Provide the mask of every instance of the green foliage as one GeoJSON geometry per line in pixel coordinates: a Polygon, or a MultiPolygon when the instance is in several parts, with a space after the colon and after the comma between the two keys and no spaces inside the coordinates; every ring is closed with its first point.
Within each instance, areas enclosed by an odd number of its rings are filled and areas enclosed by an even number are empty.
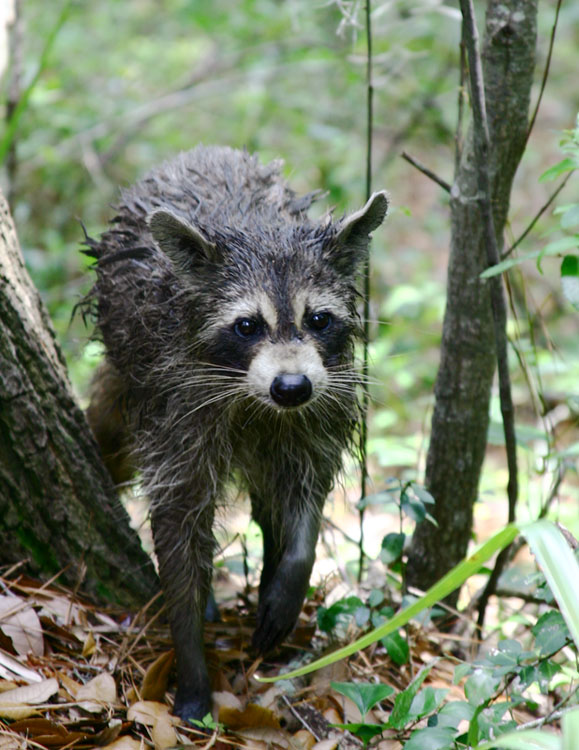
{"type": "MultiPolygon", "coordinates": [[[[545,693],[562,670],[558,657],[563,648],[573,647],[579,651],[579,605],[576,595],[576,582],[579,578],[579,563],[560,531],[550,522],[538,521],[521,528],[552,590],[560,611],[550,610],[538,619],[531,631],[535,640],[526,648],[517,640],[505,638],[499,641],[496,649],[473,663],[458,664],[453,681],[457,683],[466,678],[464,689],[467,700],[443,704],[448,691],[423,685],[433,665],[425,667],[408,687],[395,695],[388,722],[376,724],[343,725],[366,742],[388,729],[405,736],[412,731],[403,748],[433,748],[444,750],[462,747],[492,748],[485,743],[504,735],[508,743],[500,746],[517,748],[524,733],[513,733],[517,725],[511,715],[512,709],[521,704],[534,705],[534,689],[545,693]],[[464,718],[470,722],[467,734],[460,734],[459,724],[464,718]],[[416,722],[427,717],[427,726],[413,730],[416,722]],[[504,694],[509,696],[507,700],[497,700],[504,694]]],[[[352,644],[288,674],[283,674],[283,679],[293,678],[326,666],[392,634],[413,617],[442,598],[478,570],[490,556],[510,543],[518,532],[516,526],[509,526],[483,545],[477,552],[454,569],[418,600],[352,644]]],[[[389,686],[342,683],[334,688],[356,702],[364,719],[374,704],[393,695],[389,686]]],[[[531,742],[537,737],[548,744],[551,740],[542,731],[529,735],[531,742]]],[[[350,601],[351,608],[362,603],[350,601]]]]}

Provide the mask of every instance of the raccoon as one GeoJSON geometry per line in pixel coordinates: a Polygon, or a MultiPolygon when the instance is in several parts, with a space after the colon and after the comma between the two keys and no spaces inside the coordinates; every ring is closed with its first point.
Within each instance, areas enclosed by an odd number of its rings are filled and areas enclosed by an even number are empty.
{"type": "Polygon", "coordinates": [[[263,166],[253,154],[224,147],[198,147],[157,168],[123,195],[111,227],[97,241],[86,237],[87,253],[95,258],[96,281],[87,301],[96,316],[97,331],[104,343],[107,355],[95,380],[88,417],[114,481],[125,482],[137,469],[151,505],[151,524],[176,655],[177,685],[174,712],[184,719],[201,718],[210,710],[210,684],[203,651],[203,618],[211,586],[215,511],[231,479],[250,496],[252,515],[263,531],[263,563],[253,647],[267,654],[289,634],[297,621],[309,583],[324,502],[341,467],[343,453],[354,441],[359,415],[357,388],[361,380],[353,365],[355,339],[361,335],[355,279],[367,258],[370,233],[382,223],[389,203],[385,192],[376,192],[361,210],[338,220],[309,220],[307,211],[317,195],[296,196],[280,174],[280,161],[263,166]]]}

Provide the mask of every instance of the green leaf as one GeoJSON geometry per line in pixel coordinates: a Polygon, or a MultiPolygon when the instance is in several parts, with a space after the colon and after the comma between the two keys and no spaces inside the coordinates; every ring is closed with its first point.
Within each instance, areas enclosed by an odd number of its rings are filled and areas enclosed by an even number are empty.
{"type": "Polygon", "coordinates": [[[510,732],[488,742],[477,745],[473,750],[496,750],[499,748],[506,750],[563,750],[560,737],[543,730],[523,730],[519,731],[510,732]]]}
{"type": "Polygon", "coordinates": [[[423,487],[419,485],[412,483],[412,490],[421,501],[426,504],[435,504],[435,500],[433,496],[423,487]]]}
{"type": "Polygon", "coordinates": [[[579,309],[579,256],[573,255],[568,255],[563,259],[561,267],[561,281],[563,293],[570,303],[577,309],[579,309]]]}
{"type": "Polygon", "coordinates": [[[579,564],[563,535],[555,525],[545,520],[541,520],[521,528],[558,603],[576,646],[579,648],[579,598],[577,594],[577,583],[579,579],[579,564]]]}
{"type": "Polygon", "coordinates": [[[476,668],[472,675],[468,678],[465,684],[465,694],[470,704],[474,706],[484,705],[495,692],[501,680],[501,676],[496,676],[494,672],[488,669],[476,668]]]}
{"type": "MultiPolygon", "coordinates": [[[[579,225],[579,202],[566,207],[560,207],[564,208],[561,219],[561,227],[568,230],[574,227],[579,225]]],[[[560,211],[555,211],[556,214],[560,211]]]]}
{"type": "Polygon", "coordinates": [[[404,543],[406,537],[404,533],[390,533],[383,537],[380,554],[380,560],[387,565],[399,559],[402,554],[404,543]]]}
{"type": "Polygon", "coordinates": [[[394,706],[386,726],[393,729],[403,729],[412,719],[410,711],[413,700],[423,682],[428,675],[433,665],[431,665],[423,669],[404,691],[399,692],[395,699],[394,706]]]}
{"type": "Polygon", "coordinates": [[[373,608],[380,606],[384,600],[384,592],[380,589],[372,589],[368,597],[368,605],[373,608]]]}
{"type": "Polygon", "coordinates": [[[399,632],[395,632],[382,638],[381,642],[386,649],[390,658],[399,666],[400,666],[408,662],[409,656],[409,647],[406,639],[401,636],[399,632]]]}
{"type": "Polygon", "coordinates": [[[453,701],[444,705],[439,712],[437,716],[438,722],[437,726],[442,727],[452,727],[457,729],[460,722],[464,720],[470,721],[474,715],[475,707],[465,701],[453,701]]]}
{"type": "Polygon", "coordinates": [[[381,684],[359,683],[340,683],[332,681],[330,684],[333,689],[352,700],[358,708],[362,716],[365,717],[368,711],[378,703],[391,695],[395,692],[393,688],[388,685],[381,684]]]}
{"type": "Polygon", "coordinates": [[[435,688],[428,686],[416,694],[413,700],[410,709],[410,717],[416,720],[422,718],[435,711],[441,704],[449,691],[447,688],[435,688]]]}
{"type": "Polygon", "coordinates": [[[562,750],[576,750],[577,744],[577,739],[579,736],[579,708],[575,708],[575,709],[564,714],[562,718],[563,741],[562,750]]]}
{"type": "Polygon", "coordinates": [[[541,254],[542,250],[533,250],[533,251],[514,257],[508,258],[486,269],[480,274],[480,278],[485,279],[498,275],[511,268],[524,262],[525,261],[538,258],[541,254]]]}
{"type": "Polygon", "coordinates": [[[401,509],[403,513],[417,523],[422,522],[426,516],[426,509],[424,503],[419,498],[412,495],[407,491],[401,492],[401,509]]]}
{"type": "Polygon", "coordinates": [[[384,726],[380,724],[352,723],[345,724],[331,724],[330,726],[350,732],[362,740],[365,747],[372,738],[380,734],[384,731],[384,726]]]}
{"type": "Polygon", "coordinates": [[[579,167],[579,162],[577,158],[567,157],[545,171],[539,178],[539,182],[551,181],[566,173],[579,167]]]}
{"type": "Polygon", "coordinates": [[[541,656],[552,654],[561,649],[570,638],[569,630],[561,613],[555,610],[550,610],[542,615],[531,630],[535,638],[541,656]]]}
{"type": "Polygon", "coordinates": [[[579,246],[579,235],[567,235],[569,236],[562,237],[547,244],[543,249],[539,257],[548,256],[559,255],[578,248],[579,246]]]}
{"type": "Polygon", "coordinates": [[[451,750],[454,745],[453,741],[456,731],[451,727],[428,727],[426,728],[417,730],[413,732],[410,738],[404,745],[404,750],[451,750]]]}
{"type": "Polygon", "coordinates": [[[352,643],[300,668],[276,677],[266,677],[256,676],[261,682],[275,682],[281,679],[289,679],[309,673],[334,663],[380,640],[387,635],[394,632],[407,623],[421,612],[431,607],[457,588],[472,575],[477,572],[492,555],[512,542],[519,532],[516,525],[510,524],[496,534],[486,542],[472,555],[460,563],[435,584],[420,598],[398,613],[389,621],[352,643]]]}

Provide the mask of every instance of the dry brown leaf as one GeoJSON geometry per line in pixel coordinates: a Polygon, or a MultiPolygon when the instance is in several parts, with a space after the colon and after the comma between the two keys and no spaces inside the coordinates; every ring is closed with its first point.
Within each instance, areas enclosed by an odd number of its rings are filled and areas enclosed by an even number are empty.
{"type": "Polygon", "coordinates": [[[243,710],[243,705],[239,697],[228,691],[219,691],[211,693],[214,707],[219,711],[222,707],[232,709],[243,710]]]}
{"type": "Polygon", "coordinates": [[[175,746],[178,742],[177,734],[168,715],[156,721],[151,730],[151,735],[155,748],[162,750],[169,747],[175,746]]]}
{"type": "Polygon", "coordinates": [[[21,750],[22,746],[22,738],[21,738],[14,734],[7,732],[0,731],[0,750],[21,750]]]}
{"type": "Polygon", "coordinates": [[[107,726],[92,738],[99,747],[107,746],[117,739],[123,727],[123,723],[121,719],[116,718],[110,720],[107,726]]]}
{"type": "MultiPolygon", "coordinates": [[[[161,719],[170,717],[168,706],[162,703],[153,701],[138,701],[129,708],[127,712],[127,720],[134,721],[147,726],[152,726],[161,719]]],[[[174,719],[168,719],[172,722],[174,719]]]]}
{"type": "Polygon", "coordinates": [[[243,711],[234,708],[230,708],[223,706],[219,709],[219,721],[231,729],[235,730],[245,728],[251,728],[255,727],[264,728],[280,729],[279,719],[271,710],[249,703],[243,711]]]}
{"type": "Polygon", "coordinates": [[[64,672],[58,672],[58,677],[62,686],[69,694],[73,699],[77,699],[78,691],[83,687],[82,683],[78,682],[74,680],[64,672]]]}
{"type": "Polygon", "coordinates": [[[125,735],[106,746],[110,750],[141,750],[144,746],[142,742],[135,739],[129,736],[125,735]]]}
{"type": "Polygon", "coordinates": [[[100,712],[103,708],[104,704],[115,704],[117,699],[115,681],[109,673],[103,672],[78,689],[76,697],[83,709],[92,713],[100,712]]]}
{"type": "Polygon", "coordinates": [[[0,717],[13,720],[18,720],[39,715],[39,711],[31,706],[23,705],[0,704],[0,717]]]}
{"type": "Polygon", "coordinates": [[[9,679],[17,676],[30,683],[36,682],[40,682],[44,679],[41,675],[26,667],[18,660],[5,652],[0,650],[0,674],[9,679]]]}
{"type": "Polygon", "coordinates": [[[0,694],[0,706],[10,705],[15,706],[23,704],[39,704],[44,703],[58,691],[58,681],[54,678],[49,678],[41,682],[13,689],[0,694]]]}
{"type": "Polygon", "coordinates": [[[93,655],[96,649],[96,641],[91,630],[86,636],[83,645],[82,652],[82,656],[86,658],[93,655]]]}
{"type": "Polygon", "coordinates": [[[44,652],[44,642],[42,628],[39,618],[32,606],[19,596],[0,595],[0,628],[3,632],[12,642],[15,651],[20,655],[26,655],[31,652],[37,656],[42,656],[44,652]]]}
{"type": "Polygon", "coordinates": [[[166,692],[167,688],[169,674],[174,660],[174,650],[171,649],[158,657],[147,669],[142,682],[141,693],[141,699],[148,701],[162,701],[166,692]]]}
{"type": "Polygon", "coordinates": [[[292,747],[291,738],[286,731],[279,729],[256,727],[235,731],[239,736],[247,740],[251,740],[265,743],[266,747],[273,745],[277,747],[288,748],[292,747]]]}
{"type": "Polygon", "coordinates": [[[9,680],[0,680],[0,694],[7,691],[14,689],[18,687],[18,685],[16,682],[9,680]]]}
{"type": "Polygon", "coordinates": [[[316,743],[314,736],[310,732],[305,729],[301,729],[295,733],[292,737],[292,746],[296,748],[296,750],[311,750],[316,743]]]}
{"type": "Polygon", "coordinates": [[[312,750],[334,750],[337,746],[339,742],[339,737],[334,737],[332,738],[325,739],[318,742],[313,745],[312,750]]]}

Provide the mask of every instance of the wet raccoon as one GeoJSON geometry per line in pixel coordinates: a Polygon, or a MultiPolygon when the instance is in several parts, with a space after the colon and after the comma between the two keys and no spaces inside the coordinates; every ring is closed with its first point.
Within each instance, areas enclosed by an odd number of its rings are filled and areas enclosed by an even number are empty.
{"type": "Polygon", "coordinates": [[[353,366],[353,343],[360,332],[355,277],[366,259],[370,233],[383,222],[387,209],[386,193],[375,193],[361,210],[337,221],[308,219],[307,211],[315,195],[298,198],[280,175],[280,164],[261,165],[254,155],[226,148],[200,146],[155,170],[124,194],[111,228],[98,241],[86,240],[96,265],[97,280],[90,295],[107,358],[96,378],[88,416],[114,480],[125,481],[136,467],[151,503],[151,520],[162,585],[167,602],[177,662],[175,712],[184,718],[202,718],[210,708],[210,687],[203,651],[203,617],[210,588],[214,547],[212,529],[216,505],[223,500],[225,486],[232,478],[250,495],[253,517],[262,529],[264,551],[254,645],[263,654],[279,644],[295,625],[309,584],[324,501],[341,466],[343,451],[351,444],[359,413],[356,388],[360,380],[353,366]]]}

